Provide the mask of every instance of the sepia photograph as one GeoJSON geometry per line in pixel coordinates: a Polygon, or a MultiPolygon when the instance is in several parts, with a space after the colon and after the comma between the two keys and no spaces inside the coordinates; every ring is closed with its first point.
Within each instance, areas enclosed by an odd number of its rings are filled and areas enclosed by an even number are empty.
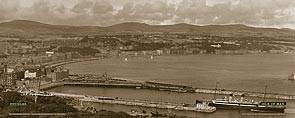
{"type": "Polygon", "coordinates": [[[0,0],[0,118],[295,118],[295,0],[0,0]]]}

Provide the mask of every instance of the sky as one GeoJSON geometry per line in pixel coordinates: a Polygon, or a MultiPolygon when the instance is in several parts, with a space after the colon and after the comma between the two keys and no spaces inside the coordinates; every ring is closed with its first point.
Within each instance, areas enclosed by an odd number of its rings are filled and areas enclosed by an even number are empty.
{"type": "Polygon", "coordinates": [[[108,26],[125,22],[138,22],[156,25],[167,25],[181,23],[185,23],[199,25],[239,24],[243,24],[251,26],[267,27],[290,28],[295,29],[295,0],[0,0],[0,22],[4,22],[14,20],[31,20],[45,23],[63,25],[75,25],[80,26],[84,25],[99,26],[108,26]]]}

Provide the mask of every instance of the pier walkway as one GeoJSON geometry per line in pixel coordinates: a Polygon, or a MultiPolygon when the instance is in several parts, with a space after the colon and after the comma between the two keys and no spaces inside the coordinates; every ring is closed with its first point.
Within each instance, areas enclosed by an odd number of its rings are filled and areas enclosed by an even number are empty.
{"type": "Polygon", "coordinates": [[[247,91],[231,90],[219,89],[201,88],[197,88],[186,86],[169,84],[153,82],[141,81],[130,80],[124,79],[119,79],[117,78],[115,79],[107,77],[107,78],[100,77],[96,75],[79,75],[75,77],[73,77],[68,80],[62,81],[41,85],[39,86],[41,91],[42,90],[48,90],[48,89],[60,86],[73,86],[90,87],[88,86],[95,87],[100,87],[121,88],[126,88],[147,89],[173,92],[188,93],[200,93],[211,94],[228,95],[232,94],[235,96],[239,96],[244,95],[247,97],[253,97],[277,99],[288,100],[295,100],[295,95],[282,94],[276,93],[269,93],[257,92],[247,91]]]}

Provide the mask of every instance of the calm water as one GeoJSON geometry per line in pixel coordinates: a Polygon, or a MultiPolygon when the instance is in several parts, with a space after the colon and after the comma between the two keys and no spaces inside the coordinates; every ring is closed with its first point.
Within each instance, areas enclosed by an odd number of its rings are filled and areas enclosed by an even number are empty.
{"type": "MultiPolygon", "coordinates": [[[[123,58],[115,58],[84,62],[67,65],[67,68],[71,69],[71,73],[83,73],[102,74],[106,72],[113,77],[117,77],[138,80],[152,80],[162,82],[186,85],[197,87],[214,88],[217,81],[219,83],[218,87],[221,88],[254,91],[264,91],[265,85],[269,86],[267,92],[295,94],[295,81],[287,81],[287,76],[293,72],[295,72],[295,55],[269,54],[263,54],[259,55],[204,55],[182,56],[164,56],[156,57],[152,60],[148,57],[129,57],[126,63],[123,58]]],[[[61,87],[50,90],[52,91],[70,93],[109,96],[133,99],[139,99],[157,101],[167,101],[181,103],[194,103],[195,99],[212,99],[213,95],[203,94],[175,93],[147,90],[125,89],[96,88],[62,87],[61,87]]],[[[219,110],[213,114],[209,114],[190,112],[180,112],[172,111],[182,115],[204,118],[230,118],[232,117],[245,118],[249,116],[241,116],[241,111],[229,111],[219,110]]],[[[130,111],[130,109],[144,109],[148,111],[153,111],[153,109],[113,105],[92,104],[101,109],[107,109],[117,111],[130,111]]],[[[292,109],[295,108],[295,102],[291,101],[287,101],[288,109],[292,109]]],[[[285,118],[294,118],[295,114],[286,114],[285,118]]],[[[257,118],[271,118],[266,116],[254,117],[257,118]]],[[[172,112],[166,110],[161,112],[172,112]]]]}
{"type": "Polygon", "coordinates": [[[269,86],[267,92],[295,94],[295,81],[287,81],[287,76],[294,72],[295,72],[295,55],[271,54],[262,54],[258,55],[203,55],[181,56],[164,56],[156,57],[152,60],[148,57],[129,57],[126,63],[123,58],[115,58],[99,60],[88,62],[74,63],[66,67],[70,68],[72,73],[89,73],[102,74],[106,72],[112,76],[130,79],[141,80],[154,80],[156,81],[170,83],[186,85],[197,87],[214,88],[217,81],[219,84],[219,88],[253,91],[264,91],[265,85],[269,86]]]}
{"type": "MultiPolygon", "coordinates": [[[[161,91],[141,89],[134,89],[112,88],[108,88],[86,87],[88,88],[79,87],[63,86],[65,87],[60,87],[49,90],[51,91],[65,93],[79,94],[84,95],[107,96],[113,97],[117,97],[127,99],[134,99],[147,100],[161,102],[185,103],[190,104],[194,103],[196,99],[201,100],[208,100],[213,99],[214,95],[207,94],[191,93],[177,93],[173,92],[161,91]]],[[[242,113],[249,113],[248,111],[228,110],[218,110],[213,113],[204,113],[185,111],[179,111],[163,109],[157,109],[142,107],[135,106],[113,105],[108,104],[90,103],[85,103],[85,104],[96,107],[96,109],[103,109],[115,111],[122,111],[129,112],[133,109],[140,110],[145,110],[149,112],[153,111],[157,111],[163,113],[167,113],[172,112],[178,115],[200,118],[247,118],[250,116],[243,116],[242,113]]],[[[295,101],[286,101],[288,106],[289,112],[291,109],[291,112],[286,113],[284,116],[277,117],[269,116],[257,116],[254,118],[294,118],[295,114],[291,113],[295,106],[295,101]]],[[[256,101],[262,101],[262,99],[246,98],[247,99],[253,99],[256,101]]],[[[220,98],[224,96],[216,96],[220,98]]],[[[285,101],[283,100],[275,100],[278,101],[285,101]]],[[[266,100],[269,101],[271,100],[266,100]]]]}

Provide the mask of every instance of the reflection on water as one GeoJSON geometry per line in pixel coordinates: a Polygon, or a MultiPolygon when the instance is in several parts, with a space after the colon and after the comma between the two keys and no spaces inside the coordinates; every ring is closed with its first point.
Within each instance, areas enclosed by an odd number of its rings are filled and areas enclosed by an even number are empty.
{"type": "Polygon", "coordinates": [[[112,58],[78,63],[67,65],[68,68],[70,68],[72,73],[90,73],[101,74],[105,72],[115,77],[139,80],[154,80],[156,81],[170,83],[186,85],[197,87],[214,88],[216,82],[219,82],[219,87],[222,88],[243,90],[250,91],[258,91],[263,92],[266,84],[269,88],[267,92],[295,94],[294,92],[295,88],[295,82],[286,80],[288,75],[295,71],[295,55],[269,54],[261,54],[259,55],[202,55],[180,56],[162,56],[156,57],[152,60],[147,57],[130,57],[128,62],[124,62],[122,58],[112,58]]]}
{"type": "MultiPolygon", "coordinates": [[[[295,55],[271,54],[261,54],[257,55],[202,55],[180,56],[166,56],[154,57],[152,61],[149,57],[129,57],[126,63],[123,58],[112,58],[78,63],[67,65],[72,73],[87,73],[102,74],[105,72],[115,77],[139,80],[154,80],[160,82],[185,85],[196,87],[214,88],[217,81],[219,84],[219,88],[264,92],[265,85],[269,86],[268,87],[267,93],[278,93],[295,94],[295,82],[286,80],[288,75],[295,71],[295,55]]],[[[212,99],[213,95],[203,94],[176,93],[157,91],[145,90],[97,88],[84,88],[82,89],[78,87],[60,87],[52,90],[52,91],[69,93],[84,94],[119,97],[133,99],[139,99],[155,101],[165,101],[181,103],[193,103],[197,99],[201,100],[206,99],[212,99]]],[[[245,112],[243,111],[230,111],[218,110],[212,114],[208,114],[192,112],[184,112],[174,111],[179,114],[193,117],[206,118],[275,118],[279,117],[288,118],[295,118],[293,111],[282,116],[278,115],[274,116],[261,115],[257,116],[252,116],[252,114],[240,114],[245,112]]],[[[135,107],[118,105],[96,104],[97,108],[119,111],[129,111],[135,107]]],[[[287,101],[288,110],[295,108],[295,101],[287,101]]],[[[151,111],[155,109],[143,108],[139,108],[151,111]]],[[[166,109],[162,112],[168,112],[166,109]]]]}
{"type": "MultiPolygon", "coordinates": [[[[169,102],[182,103],[193,104],[196,99],[201,100],[209,100],[213,98],[213,95],[208,94],[188,93],[177,93],[173,92],[161,91],[142,89],[133,89],[111,88],[104,88],[90,87],[82,88],[84,87],[79,87],[63,86],[65,87],[60,87],[49,90],[51,91],[64,93],[81,94],[87,95],[106,96],[124,98],[131,99],[135,99],[155,101],[162,102],[169,102]]],[[[248,111],[230,110],[220,110],[220,109],[213,113],[203,113],[187,111],[179,111],[164,109],[157,109],[134,106],[114,105],[107,104],[93,103],[88,103],[88,105],[96,107],[98,110],[105,109],[105,110],[120,111],[130,112],[133,109],[140,110],[153,111],[157,111],[165,113],[173,112],[179,115],[194,117],[203,118],[243,118],[252,117],[251,114],[244,114],[249,113],[248,111]]],[[[280,115],[275,117],[266,115],[260,116],[255,115],[255,118],[281,118],[279,117],[288,118],[294,118],[295,116],[292,112],[288,112],[289,114],[280,115]]],[[[288,108],[292,108],[292,106],[295,106],[295,101],[287,101],[288,108]]],[[[249,99],[253,99],[256,101],[262,101],[262,99],[246,98],[249,99]]],[[[224,96],[216,96],[220,98],[224,96]]],[[[283,101],[285,100],[280,100],[283,101]]]]}

